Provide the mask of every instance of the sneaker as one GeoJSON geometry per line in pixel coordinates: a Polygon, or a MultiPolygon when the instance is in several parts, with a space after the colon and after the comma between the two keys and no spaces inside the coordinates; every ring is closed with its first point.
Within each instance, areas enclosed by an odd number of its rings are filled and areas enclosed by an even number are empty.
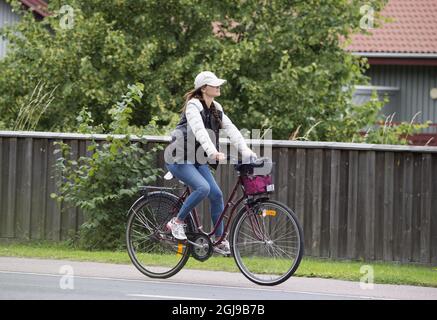
{"type": "Polygon", "coordinates": [[[171,230],[172,234],[176,239],[181,240],[185,240],[187,239],[184,228],[187,225],[178,223],[175,222],[176,218],[172,218],[167,224],[167,228],[171,230]]]}
{"type": "Polygon", "coordinates": [[[228,241],[227,240],[223,240],[222,242],[213,248],[214,252],[227,256],[230,256],[231,252],[230,249],[230,245],[228,241]]]}

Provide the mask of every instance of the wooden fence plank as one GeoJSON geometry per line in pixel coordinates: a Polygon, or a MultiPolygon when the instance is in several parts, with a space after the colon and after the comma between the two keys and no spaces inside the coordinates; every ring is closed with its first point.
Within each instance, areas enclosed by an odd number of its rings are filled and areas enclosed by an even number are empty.
{"type": "MultiPolygon", "coordinates": [[[[295,191],[296,189],[295,201],[296,213],[300,222],[303,228],[305,221],[304,215],[305,217],[305,188],[306,166],[306,149],[298,149],[296,152],[296,186],[295,191]]],[[[304,233],[304,239],[306,236],[304,233]]]]}
{"type": "Polygon", "coordinates": [[[330,253],[330,203],[331,181],[331,152],[324,151],[323,153],[322,190],[322,201],[321,240],[321,256],[327,258],[329,257],[330,253]]]}
{"type": "Polygon", "coordinates": [[[365,181],[365,204],[364,208],[365,226],[365,255],[366,259],[371,260],[375,260],[375,224],[376,220],[375,193],[376,173],[375,166],[376,158],[375,151],[366,151],[366,173],[364,177],[365,181]]]}
{"type": "Polygon", "coordinates": [[[330,198],[330,246],[331,250],[330,255],[331,258],[339,258],[339,233],[340,225],[339,227],[340,219],[340,172],[341,156],[341,152],[337,150],[331,150],[331,175],[330,179],[331,183],[330,198]]]}
{"type": "Polygon", "coordinates": [[[6,228],[5,237],[13,238],[16,236],[15,231],[16,207],[16,187],[17,159],[17,138],[9,138],[9,148],[8,171],[7,201],[6,218],[6,228]]]}
{"type": "Polygon", "coordinates": [[[340,177],[339,184],[340,182],[339,205],[339,246],[338,251],[339,257],[345,257],[347,253],[347,228],[348,214],[347,210],[348,192],[348,183],[349,161],[349,156],[348,151],[342,150],[340,152],[340,177]]]}
{"type": "Polygon", "coordinates": [[[23,154],[21,155],[23,158],[23,167],[20,184],[20,190],[18,191],[18,195],[20,198],[19,203],[21,203],[19,212],[21,212],[21,221],[20,227],[22,231],[21,238],[26,239],[30,239],[31,227],[31,202],[32,180],[32,165],[33,143],[33,138],[25,138],[23,146],[23,154]]]}
{"type": "Polygon", "coordinates": [[[384,166],[384,207],[383,240],[383,259],[386,261],[393,261],[393,235],[394,203],[394,154],[390,152],[385,153],[384,166]]]}
{"type": "Polygon", "coordinates": [[[312,199],[312,249],[312,254],[316,256],[321,256],[321,237],[322,215],[322,182],[323,174],[323,151],[319,149],[314,150],[313,167],[313,175],[312,184],[313,188],[312,199]]]}
{"type": "Polygon", "coordinates": [[[2,166],[0,167],[1,177],[0,181],[2,192],[0,206],[0,210],[2,210],[1,215],[0,223],[1,221],[0,230],[0,236],[3,238],[7,238],[8,230],[7,225],[8,215],[7,217],[8,212],[9,200],[8,196],[9,184],[9,168],[10,138],[2,138],[2,166]]]}
{"type": "Polygon", "coordinates": [[[24,226],[25,236],[26,239],[30,239],[31,233],[31,217],[32,209],[31,204],[32,185],[33,183],[32,178],[33,156],[33,138],[25,138],[25,152],[24,157],[25,161],[24,172],[23,178],[24,178],[23,189],[25,197],[23,204],[24,226]]]}
{"type": "Polygon", "coordinates": [[[423,181],[420,173],[422,165],[422,154],[412,154],[413,164],[413,173],[412,196],[412,240],[411,238],[412,246],[412,262],[420,262],[420,234],[421,224],[420,226],[421,218],[421,185],[423,181]]]}
{"type": "Polygon", "coordinates": [[[437,179],[435,179],[435,175],[437,172],[437,158],[433,155],[431,172],[434,174],[432,181],[431,196],[432,200],[431,205],[431,243],[430,247],[431,255],[431,263],[433,266],[437,266],[437,179]]]}
{"type": "Polygon", "coordinates": [[[307,255],[311,256],[313,255],[312,250],[312,213],[313,191],[313,166],[314,150],[312,149],[306,151],[306,164],[305,181],[304,204],[304,222],[302,226],[305,237],[304,236],[305,251],[307,255]]]}
{"type": "Polygon", "coordinates": [[[42,147],[41,143],[41,139],[34,139],[33,144],[32,167],[32,186],[31,191],[29,196],[31,200],[31,209],[32,207],[30,226],[30,238],[38,240],[42,239],[41,230],[41,225],[43,221],[43,211],[41,208],[42,203],[41,198],[41,193],[44,187],[41,182],[42,177],[46,175],[46,172],[43,172],[42,167],[43,163],[47,161],[41,159],[41,151],[42,147]]]}
{"type": "Polygon", "coordinates": [[[384,249],[384,189],[385,173],[384,169],[385,163],[385,156],[383,152],[376,152],[375,163],[375,227],[375,260],[379,261],[383,261],[384,249]]]}
{"type": "Polygon", "coordinates": [[[402,200],[402,210],[401,210],[403,218],[402,228],[401,255],[401,262],[408,262],[412,261],[412,227],[413,203],[412,199],[413,187],[413,160],[411,154],[405,154],[405,158],[403,169],[403,179],[402,183],[403,187],[402,200]]]}
{"type": "Polygon", "coordinates": [[[48,140],[48,172],[49,174],[47,184],[47,207],[46,230],[46,234],[45,239],[57,241],[61,240],[61,215],[60,211],[61,207],[59,203],[50,196],[53,193],[58,193],[59,191],[56,183],[60,178],[56,171],[55,166],[56,161],[61,155],[61,153],[54,154],[54,151],[59,149],[59,146],[54,146],[54,140],[48,140]]]}
{"type": "MultiPolygon", "coordinates": [[[[88,157],[92,156],[92,152],[90,152],[88,151],[88,147],[90,144],[90,142],[88,141],[80,141],[79,146],[79,153],[80,157],[88,157]]],[[[84,222],[84,217],[83,210],[79,208],[77,209],[76,224],[77,228],[76,231],[80,231],[79,230],[81,226],[84,222]]]]}
{"type": "Polygon", "coordinates": [[[46,239],[47,214],[47,203],[50,196],[48,189],[48,181],[50,178],[50,169],[48,165],[49,163],[49,144],[48,139],[42,139],[42,145],[43,161],[42,170],[41,177],[42,175],[41,183],[42,187],[41,202],[42,217],[43,221],[42,221],[40,233],[41,233],[41,239],[46,239]]]}
{"type": "MultiPolygon", "coordinates": [[[[90,140],[86,140],[85,145],[85,153],[83,155],[87,157],[91,157],[93,153],[94,152],[89,150],[93,144],[93,141],[90,140]]],[[[149,145],[146,145],[146,149],[147,147],[149,145]]]]}
{"type": "Polygon", "coordinates": [[[45,221],[47,190],[46,180],[47,180],[47,139],[34,139],[33,155],[32,178],[31,203],[32,210],[31,219],[31,238],[39,240],[44,239],[45,221]]]}
{"type": "Polygon", "coordinates": [[[358,195],[357,202],[358,206],[357,217],[356,240],[356,255],[357,259],[365,259],[365,254],[366,228],[366,220],[365,216],[366,212],[366,203],[367,199],[366,188],[367,188],[366,177],[368,173],[368,159],[367,155],[365,151],[360,151],[358,155],[358,195]]]}
{"type": "Polygon", "coordinates": [[[4,206],[5,200],[3,194],[3,185],[6,175],[3,171],[4,171],[3,160],[4,151],[3,150],[3,139],[4,138],[0,137],[0,238],[2,238],[5,232],[6,227],[5,220],[6,220],[5,215],[6,209],[5,211],[4,206]]]}
{"type": "Polygon", "coordinates": [[[394,161],[394,189],[393,206],[394,210],[393,223],[393,261],[401,261],[401,254],[402,230],[402,223],[404,218],[402,212],[401,213],[403,204],[402,202],[403,184],[402,185],[404,171],[403,173],[403,154],[396,153],[394,161]]]}
{"type": "MultiPolygon", "coordinates": [[[[67,204],[63,203],[63,206],[66,206],[66,209],[61,213],[62,217],[62,221],[61,238],[64,240],[68,239],[69,235],[77,230],[76,221],[77,212],[77,208],[72,204],[67,204]]],[[[78,140],[72,140],[68,142],[71,148],[71,155],[70,160],[77,161],[79,157],[79,149],[78,140]]]]}
{"type": "Polygon", "coordinates": [[[26,231],[27,227],[25,222],[26,216],[26,207],[25,203],[26,199],[25,189],[26,177],[25,177],[27,169],[26,156],[26,148],[25,139],[21,139],[17,141],[17,157],[16,161],[18,166],[20,164],[24,164],[22,170],[18,169],[16,175],[16,210],[15,217],[16,215],[15,224],[15,231],[16,237],[22,239],[26,239],[26,231]]]}
{"type": "Polygon", "coordinates": [[[288,157],[288,148],[280,148],[279,151],[277,167],[275,168],[277,179],[276,183],[274,181],[276,189],[275,192],[278,196],[278,200],[286,204],[288,203],[288,175],[289,169],[288,164],[289,166],[288,157]]]}
{"type": "Polygon", "coordinates": [[[295,213],[296,209],[296,202],[295,198],[296,192],[296,149],[289,149],[288,152],[288,168],[287,179],[286,184],[287,182],[287,190],[288,194],[287,196],[288,200],[287,204],[295,213]]]}
{"type": "Polygon", "coordinates": [[[420,262],[425,264],[431,262],[431,254],[430,250],[431,242],[431,235],[432,231],[431,226],[431,211],[432,199],[431,195],[433,175],[432,168],[432,158],[430,154],[422,154],[422,164],[420,176],[421,178],[421,214],[420,241],[420,262]]]}
{"type": "Polygon", "coordinates": [[[349,151],[349,157],[348,188],[348,210],[347,233],[347,258],[352,259],[356,259],[357,257],[356,243],[357,229],[357,217],[358,207],[357,203],[358,197],[358,151],[349,151]]]}

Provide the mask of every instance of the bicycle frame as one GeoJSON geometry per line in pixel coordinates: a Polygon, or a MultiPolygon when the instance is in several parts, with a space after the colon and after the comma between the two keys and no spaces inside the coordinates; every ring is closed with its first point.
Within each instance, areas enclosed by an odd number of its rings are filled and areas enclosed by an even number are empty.
{"type": "MultiPolygon", "coordinates": [[[[173,236],[173,231],[168,224],[169,219],[177,216],[183,204],[192,193],[189,185],[180,181],[185,187],[144,186],[140,187],[141,195],[132,206],[129,212],[126,235],[127,247],[130,259],[138,270],[147,276],[154,278],[167,278],[173,276],[182,269],[190,257],[203,261],[211,257],[214,252],[229,256],[228,252],[212,248],[223,242],[226,237],[230,236],[230,253],[234,258],[239,269],[250,281],[262,285],[277,285],[289,279],[297,269],[302,259],[304,248],[303,232],[295,213],[286,205],[270,198],[269,194],[274,188],[252,188],[250,179],[257,174],[251,171],[252,166],[235,166],[238,175],[233,188],[224,206],[210,232],[204,232],[196,207],[192,208],[187,222],[186,239],[180,240],[173,236]],[[162,266],[153,262],[155,258],[155,253],[166,254],[169,262],[162,266]],[[251,267],[251,257],[260,257],[259,264],[262,270],[272,270],[265,274],[251,267]],[[212,237],[219,229],[225,218],[224,233],[212,242],[212,237]],[[239,186],[243,192],[241,198],[237,194],[239,186]],[[149,189],[158,190],[149,192],[149,189]]],[[[264,166],[264,161],[258,161],[253,163],[253,168],[264,166]]]]}
{"type": "MultiPolygon", "coordinates": [[[[193,208],[192,213],[194,224],[195,229],[206,235],[210,238],[214,235],[217,229],[225,217],[227,212],[230,207],[232,207],[231,211],[224,229],[222,236],[217,240],[216,238],[214,243],[213,241],[213,247],[219,244],[227,237],[230,223],[236,209],[241,202],[245,199],[247,199],[247,197],[244,193],[236,202],[232,202],[237,192],[238,187],[242,185],[241,177],[239,177],[234,187],[232,192],[227,201],[226,204],[217,221],[210,233],[204,232],[196,208],[193,208]]],[[[184,192],[178,199],[180,200],[182,204],[185,200],[191,193],[189,186],[186,186],[186,190],[184,192]]],[[[259,222],[255,219],[258,231],[254,229],[255,227],[251,218],[251,224],[255,232],[262,235],[264,234],[260,230],[259,222]]],[[[245,203],[245,207],[249,212],[251,210],[247,203],[245,203]]],[[[260,237],[257,235],[261,239],[259,240],[264,240],[264,236],[260,237]]]]}

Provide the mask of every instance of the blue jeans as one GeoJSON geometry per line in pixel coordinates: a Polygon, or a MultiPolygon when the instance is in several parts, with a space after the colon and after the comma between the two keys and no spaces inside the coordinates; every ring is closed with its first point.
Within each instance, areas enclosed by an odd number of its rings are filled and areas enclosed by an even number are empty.
{"type": "MultiPolygon", "coordinates": [[[[212,174],[207,164],[201,164],[179,163],[170,164],[166,163],[166,167],[173,175],[175,177],[188,185],[191,189],[191,194],[185,201],[177,215],[178,219],[183,220],[187,217],[191,210],[205,198],[208,197],[210,204],[211,215],[214,226],[215,225],[224,208],[223,195],[212,174]]],[[[224,228],[224,223],[222,220],[215,233],[216,236],[221,236],[224,228]]]]}

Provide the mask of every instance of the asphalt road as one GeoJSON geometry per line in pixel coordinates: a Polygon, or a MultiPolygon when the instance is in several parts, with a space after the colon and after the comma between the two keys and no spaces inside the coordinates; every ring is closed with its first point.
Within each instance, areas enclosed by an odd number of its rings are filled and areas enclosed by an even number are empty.
{"type": "Polygon", "coordinates": [[[267,300],[271,299],[284,300],[319,299],[350,299],[350,296],[335,295],[299,292],[280,291],[239,287],[218,286],[183,283],[154,282],[139,280],[115,279],[88,277],[75,277],[74,284],[71,289],[66,288],[62,289],[60,285],[61,276],[24,273],[0,272],[0,299],[68,299],[72,300],[79,299],[87,300],[92,299],[117,300],[134,299],[198,300],[236,300],[240,299],[255,300],[267,300]]]}
{"type": "Polygon", "coordinates": [[[293,277],[284,283],[274,287],[264,287],[253,284],[242,275],[238,273],[215,272],[185,269],[170,279],[162,280],[150,279],[142,275],[132,265],[123,265],[55,260],[11,258],[0,257],[0,299],[18,299],[41,300],[51,299],[60,300],[73,300],[77,299],[86,300],[100,299],[107,300],[128,300],[132,299],[161,300],[285,300],[341,300],[372,299],[437,299],[437,288],[429,288],[409,286],[385,285],[376,285],[371,289],[363,289],[358,282],[345,281],[311,278],[301,278],[293,277]]]}

